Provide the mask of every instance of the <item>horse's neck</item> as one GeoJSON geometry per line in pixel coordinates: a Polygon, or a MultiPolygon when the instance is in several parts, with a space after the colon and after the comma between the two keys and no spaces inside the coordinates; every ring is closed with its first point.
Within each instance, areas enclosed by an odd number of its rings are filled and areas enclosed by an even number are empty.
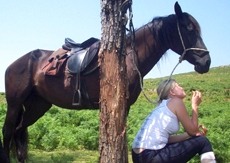
{"type": "Polygon", "coordinates": [[[166,35],[168,34],[167,31],[164,31],[163,26],[163,19],[158,19],[160,20],[154,20],[136,31],[136,37],[135,42],[136,46],[135,47],[137,51],[138,68],[143,78],[147,74],[161,58],[165,52],[169,49],[168,42],[168,41],[165,36],[166,35]],[[161,35],[164,34],[164,36],[161,35]]]}

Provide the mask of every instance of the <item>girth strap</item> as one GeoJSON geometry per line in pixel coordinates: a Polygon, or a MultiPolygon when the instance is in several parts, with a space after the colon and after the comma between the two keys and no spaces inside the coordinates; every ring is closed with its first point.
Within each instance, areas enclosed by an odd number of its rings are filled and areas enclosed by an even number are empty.
{"type": "MultiPolygon", "coordinates": [[[[74,92],[72,105],[81,105],[81,94],[80,90],[81,88],[80,75],[82,62],[86,55],[86,52],[87,54],[89,48],[85,49],[81,51],[80,51],[73,55],[77,56],[78,57],[74,57],[74,61],[73,59],[71,60],[69,59],[67,63],[67,66],[72,65],[76,65],[76,67],[75,72],[72,72],[76,74],[76,83],[75,90],[74,92]],[[75,100],[78,96],[78,100],[77,101],[75,100]]],[[[71,72],[69,68],[70,74],[71,72]]]]}

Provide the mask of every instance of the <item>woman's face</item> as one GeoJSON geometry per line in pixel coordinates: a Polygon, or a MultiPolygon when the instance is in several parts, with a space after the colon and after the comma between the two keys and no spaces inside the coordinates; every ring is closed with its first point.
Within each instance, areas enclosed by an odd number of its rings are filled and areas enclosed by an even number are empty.
{"type": "Polygon", "coordinates": [[[173,86],[171,90],[172,92],[170,93],[174,96],[176,96],[182,99],[185,97],[186,97],[186,93],[184,91],[183,87],[181,87],[176,81],[174,84],[173,82],[173,86]]]}

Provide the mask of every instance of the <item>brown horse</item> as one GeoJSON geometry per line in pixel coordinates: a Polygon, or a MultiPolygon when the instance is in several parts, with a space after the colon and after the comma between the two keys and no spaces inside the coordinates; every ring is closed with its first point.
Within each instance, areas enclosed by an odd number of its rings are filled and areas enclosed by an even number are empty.
{"type": "MultiPolygon", "coordinates": [[[[33,124],[49,110],[53,104],[63,108],[78,110],[81,109],[99,109],[99,70],[89,71],[98,65],[97,61],[97,57],[92,61],[90,66],[85,69],[85,72],[90,72],[81,76],[82,92],[82,97],[81,106],[76,106],[72,105],[72,101],[74,90],[74,77],[64,72],[58,76],[54,77],[45,75],[42,69],[53,51],[50,51],[37,49],[26,54],[14,62],[7,68],[5,76],[5,82],[6,98],[8,106],[5,121],[3,128],[4,148],[9,158],[10,144],[15,144],[16,155],[19,162],[25,162],[27,155],[27,127],[33,124]],[[69,84],[65,83],[69,80],[69,84]]],[[[204,44],[200,35],[200,28],[198,23],[189,13],[183,13],[178,3],[175,3],[175,13],[166,17],[161,17],[155,18],[150,22],[135,31],[135,50],[131,53],[131,36],[127,34],[127,55],[126,59],[127,69],[127,80],[129,80],[129,91],[130,95],[127,104],[128,111],[131,105],[136,101],[141,91],[139,76],[137,70],[138,69],[142,78],[147,74],[160,59],[167,50],[171,49],[178,54],[183,55],[183,59],[194,65],[195,69],[198,73],[205,73],[209,71],[211,60],[208,52],[204,44]]]]}

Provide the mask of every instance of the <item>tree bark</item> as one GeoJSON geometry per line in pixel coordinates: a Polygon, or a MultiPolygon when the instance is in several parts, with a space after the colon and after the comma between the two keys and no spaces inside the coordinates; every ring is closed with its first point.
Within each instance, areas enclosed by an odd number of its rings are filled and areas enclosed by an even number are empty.
{"type": "Polygon", "coordinates": [[[125,57],[125,41],[126,37],[125,30],[125,23],[122,21],[120,13],[122,4],[124,0],[101,0],[101,15],[102,31],[101,46],[99,54],[100,78],[100,127],[99,150],[99,163],[128,163],[128,156],[126,136],[127,100],[128,93],[127,92],[126,68],[125,57]]]}

